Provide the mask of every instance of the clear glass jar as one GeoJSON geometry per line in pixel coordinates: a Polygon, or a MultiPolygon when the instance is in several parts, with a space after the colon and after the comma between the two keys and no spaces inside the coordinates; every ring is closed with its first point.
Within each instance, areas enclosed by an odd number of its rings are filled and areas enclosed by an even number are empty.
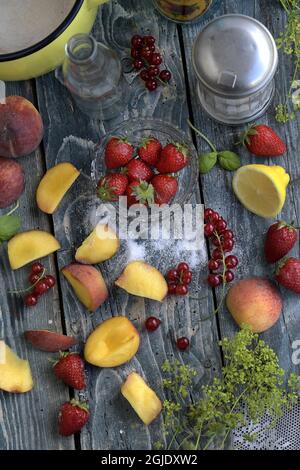
{"type": "Polygon", "coordinates": [[[216,0],[153,0],[154,4],[159,11],[165,16],[170,19],[177,22],[185,23],[195,21],[199,19],[205,15],[212,7],[216,0]]]}
{"type": "Polygon", "coordinates": [[[90,117],[96,119],[107,120],[117,116],[123,110],[125,105],[122,99],[121,74],[121,63],[115,51],[109,48],[102,43],[96,41],[91,35],[83,34],[77,34],[70,39],[66,46],[66,55],[62,67],[56,70],[56,78],[69,89],[76,103],[81,110],[90,117]]]}

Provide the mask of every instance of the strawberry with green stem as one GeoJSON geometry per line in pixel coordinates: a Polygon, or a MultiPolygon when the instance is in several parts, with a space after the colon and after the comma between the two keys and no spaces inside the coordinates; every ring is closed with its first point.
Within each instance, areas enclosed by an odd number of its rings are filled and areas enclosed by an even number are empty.
{"type": "Polygon", "coordinates": [[[61,406],[59,411],[58,420],[59,434],[63,436],[70,436],[80,431],[84,425],[88,422],[90,414],[87,403],[78,401],[73,398],[70,402],[66,402],[61,406]]]}

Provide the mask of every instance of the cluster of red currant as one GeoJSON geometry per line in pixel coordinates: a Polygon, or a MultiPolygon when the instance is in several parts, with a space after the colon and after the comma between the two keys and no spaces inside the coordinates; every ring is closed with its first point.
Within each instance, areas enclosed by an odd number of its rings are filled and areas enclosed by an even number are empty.
{"type": "Polygon", "coordinates": [[[187,295],[192,278],[192,272],[191,272],[188,264],[184,262],[180,262],[175,269],[171,269],[167,274],[166,278],[168,286],[168,293],[171,295],[187,295]]]}
{"type": "Polygon", "coordinates": [[[171,73],[168,69],[160,70],[160,66],[162,62],[162,58],[160,53],[156,51],[155,43],[155,39],[152,35],[144,36],[134,35],[131,40],[131,56],[133,60],[132,64],[135,70],[139,70],[141,78],[145,83],[146,88],[150,91],[155,91],[160,83],[158,82],[166,83],[170,81],[171,77],[171,73]]]}
{"type": "Polygon", "coordinates": [[[205,236],[209,238],[213,246],[215,247],[212,252],[211,258],[208,263],[208,267],[211,272],[207,278],[208,284],[212,287],[217,287],[222,284],[232,282],[234,279],[234,274],[232,270],[238,266],[238,258],[233,255],[226,255],[234,249],[234,235],[232,231],[228,229],[226,221],[215,211],[207,207],[204,212],[204,222],[205,220],[204,232],[205,236]],[[217,271],[221,269],[221,273],[217,271]]]}
{"type": "MultiPolygon", "coordinates": [[[[152,316],[146,319],[145,326],[147,330],[147,331],[152,332],[156,331],[160,325],[161,324],[161,320],[156,317],[152,316]]],[[[183,351],[187,349],[190,343],[188,338],[184,337],[181,337],[176,340],[176,345],[179,350],[183,351]]]]}
{"type": "Polygon", "coordinates": [[[44,276],[45,272],[44,266],[38,262],[34,262],[31,267],[31,272],[29,276],[29,282],[31,286],[23,291],[22,292],[30,291],[24,298],[24,302],[26,306],[30,307],[35,306],[38,302],[38,298],[44,294],[55,285],[56,281],[52,275],[48,275],[44,276]]]}

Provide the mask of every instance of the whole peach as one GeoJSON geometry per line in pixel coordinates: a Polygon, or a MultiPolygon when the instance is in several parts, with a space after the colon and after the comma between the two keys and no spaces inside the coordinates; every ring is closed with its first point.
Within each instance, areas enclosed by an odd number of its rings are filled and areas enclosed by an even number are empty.
{"type": "Polygon", "coordinates": [[[267,279],[259,278],[249,278],[240,281],[230,288],[226,298],[226,304],[229,311],[238,325],[246,324],[252,327],[253,332],[258,333],[266,331],[276,323],[281,313],[283,304],[279,292],[267,279]]]}
{"type": "Polygon", "coordinates": [[[39,113],[32,103],[23,97],[19,96],[9,96],[0,101],[0,155],[11,158],[12,157],[20,157],[32,153],[39,145],[43,136],[43,123],[39,113]]]}
{"type": "Polygon", "coordinates": [[[17,200],[23,192],[25,183],[24,173],[22,168],[19,163],[13,160],[6,158],[0,157],[0,208],[4,208],[7,207],[17,200]]]}

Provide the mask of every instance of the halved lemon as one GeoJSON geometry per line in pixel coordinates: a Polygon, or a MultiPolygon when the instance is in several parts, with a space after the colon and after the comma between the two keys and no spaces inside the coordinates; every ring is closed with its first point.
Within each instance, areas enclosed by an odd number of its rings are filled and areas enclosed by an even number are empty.
{"type": "Polygon", "coordinates": [[[259,164],[252,164],[240,167],[236,172],[233,179],[233,189],[237,197],[244,206],[250,211],[257,215],[267,218],[271,218],[276,217],[283,207],[286,197],[286,191],[290,178],[283,167],[279,166],[270,166],[259,164]]]}

